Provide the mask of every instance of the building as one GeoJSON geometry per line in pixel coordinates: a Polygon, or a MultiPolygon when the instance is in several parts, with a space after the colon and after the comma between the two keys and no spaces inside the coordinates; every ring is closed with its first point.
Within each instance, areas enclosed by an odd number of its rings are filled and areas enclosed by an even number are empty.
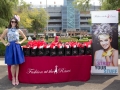
{"type": "Polygon", "coordinates": [[[76,9],[73,7],[72,2],[75,0],[64,0],[64,5],[62,6],[55,6],[57,5],[51,6],[47,6],[47,9],[46,6],[41,6],[43,5],[37,6],[37,8],[41,7],[45,8],[48,13],[49,13],[50,19],[49,19],[47,27],[45,29],[48,33],[51,30],[55,31],[59,33],[60,32],[66,33],[66,35],[77,35],[78,33],[79,36],[81,30],[82,31],[86,31],[90,33],[91,33],[91,26],[88,22],[89,19],[91,19],[90,11],[92,11],[99,10],[100,8],[100,6],[91,6],[90,9],[85,12],[80,12],[76,9]],[[73,34],[70,33],[73,32],[73,34]],[[75,34],[76,32],[77,34],[75,34]]]}

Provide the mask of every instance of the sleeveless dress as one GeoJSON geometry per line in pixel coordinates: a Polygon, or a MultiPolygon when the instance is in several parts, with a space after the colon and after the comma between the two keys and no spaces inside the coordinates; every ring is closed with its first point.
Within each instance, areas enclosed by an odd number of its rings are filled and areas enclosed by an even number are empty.
{"type": "Polygon", "coordinates": [[[19,33],[18,29],[14,28],[9,28],[11,29],[8,29],[7,37],[8,41],[10,44],[9,46],[6,46],[5,57],[5,64],[9,65],[13,65],[22,64],[24,61],[25,63],[24,54],[20,45],[21,44],[14,43],[18,41],[19,41],[19,33]]]}
{"type": "MultiPolygon", "coordinates": [[[[110,63],[106,62],[106,61],[105,57],[102,57],[102,52],[103,54],[104,50],[99,50],[96,52],[96,56],[95,61],[96,66],[106,66],[110,63]]],[[[112,60],[112,57],[110,57],[110,60],[112,60]]]]}

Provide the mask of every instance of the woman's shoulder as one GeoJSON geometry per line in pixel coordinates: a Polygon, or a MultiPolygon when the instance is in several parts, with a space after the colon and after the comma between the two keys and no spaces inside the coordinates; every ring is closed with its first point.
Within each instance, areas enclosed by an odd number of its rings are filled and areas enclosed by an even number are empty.
{"type": "Polygon", "coordinates": [[[9,29],[7,27],[4,31],[4,32],[8,32],[9,29]]]}
{"type": "Polygon", "coordinates": [[[18,30],[22,30],[20,28],[16,28],[18,30]]]}
{"type": "Polygon", "coordinates": [[[95,51],[95,53],[102,52],[104,51],[102,49],[100,50],[95,51]]]}
{"type": "Polygon", "coordinates": [[[113,53],[117,54],[118,52],[118,50],[117,49],[113,49],[113,53]]]}
{"type": "Polygon", "coordinates": [[[22,32],[22,30],[18,28],[17,30],[20,32],[22,32]]]}
{"type": "Polygon", "coordinates": [[[112,55],[113,56],[118,56],[118,50],[114,49],[113,48],[112,55]]]}

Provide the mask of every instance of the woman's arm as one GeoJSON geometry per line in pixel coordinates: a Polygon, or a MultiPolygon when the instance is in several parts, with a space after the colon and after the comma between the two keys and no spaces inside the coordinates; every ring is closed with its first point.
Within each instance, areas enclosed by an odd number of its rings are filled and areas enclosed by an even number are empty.
{"type": "Polygon", "coordinates": [[[113,57],[112,60],[113,66],[118,66],[118,50],[114,50],[113,52],[113,56],[112,54],[113,57]]]}
{"type": "Polygon", "coordinates": [[[111,57],[112,57],[112,61],[110,57],[111,56],[106,56],[106,62],[110,62],[110,65],[108,66],[118,66],[118,51],[117,50],[113,50],[111,57]]]}
{"type": "Polygon", "coordinates": [[[96,66],[96,58],[97,50],[94,55],[94,66],[96,66]]]}
{"type": "MultiPolygon", "coordinates": [[[[114,60],[111,60],[110,56],[105,56],[106,62],[110,64],[107,66],[113,66],[113,62],[112,61],[114,60]]],[[[113,56],[112,55],[112,57],[113,57],[113,56]]]]}
{"type": "Polygon", "coordinates": [[[22,32],[19,28],[19,32],[22,37],[23,37],[22,41],[19,42],[19,44],[22,44],[27,38],[23,32],[23,30],[22,32]]]}
{"type": "Polygon", "coordinates": [[[5,29],[2,34],[0,38],[2,42],[5,46],[9,45],[9,43],[6,43],[4,39],[8,31],[8,29],[5,29]]]}

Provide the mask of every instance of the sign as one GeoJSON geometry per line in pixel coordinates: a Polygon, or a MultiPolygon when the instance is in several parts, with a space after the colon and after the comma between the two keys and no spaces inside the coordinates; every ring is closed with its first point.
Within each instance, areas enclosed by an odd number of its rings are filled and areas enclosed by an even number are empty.
{"type": "Polygon", "coordinates": [[[71,71],[71,69],[61,68],[60,68],[56,65],[54,69],[42,70],[40,70],[29,68],[26,73],[29,74],[53,74],[66,73],[70,73],[71,71]]]}
{"type": "Polygon", "coordinates": [[[93,44],[92,42],[93,48],[93,64],[91,69],[91,73],[93,74],[112,75],[118,75],[118,11],[112,10],[108,11],[91,11],[92,30],[92,36],[93,44]]]}

